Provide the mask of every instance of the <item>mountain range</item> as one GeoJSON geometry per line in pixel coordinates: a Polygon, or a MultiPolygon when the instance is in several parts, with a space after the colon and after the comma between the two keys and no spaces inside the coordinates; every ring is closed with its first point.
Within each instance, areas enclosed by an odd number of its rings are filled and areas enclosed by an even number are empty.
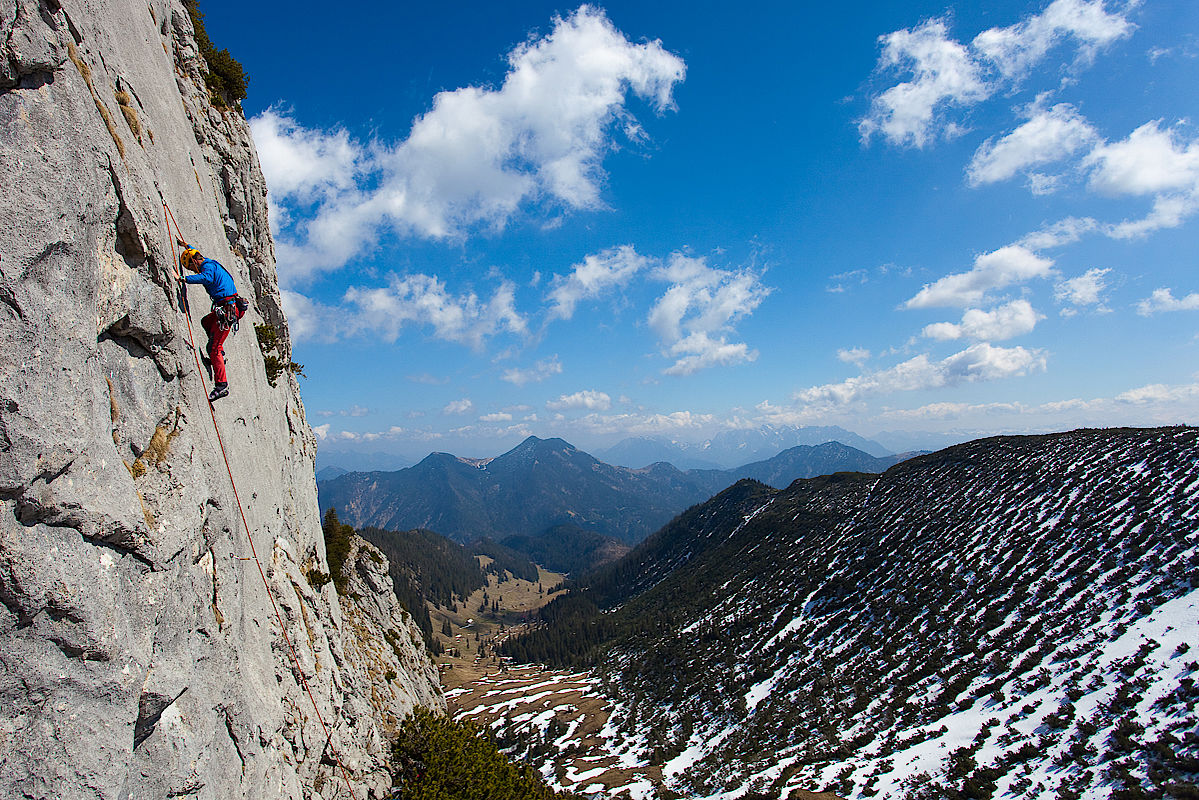
{"type": "Polygon", "coordinates": [[[592,540],[596,534],[626,545],[637,543],[690,505],[703,501],[745,476],[782,486],[798,478],[846,470],[880,472],[903,456],[879,459],[837,442],[791,448],[769,459],[732,470],[682,470],[662,461],[637,470],[607,464],[559,439],[527,438],[521,445],[498,457],[484,460],[466,459],[443,453],[432,454],[411,468],[392,472],[346,473],[318,483],[321,511],[336,508],[339,518],[359,528],[368,526],[396,530],[426,528],[463,543],[486,537],[533,552],[561,548],[537,539],[553,528],[557,537],[576,538],[600,559],[624,551],[592,540]]]}
{"type": "Polygon", "coordinates": [[[767,459],[784,450],[801,445],[818,445],[833,441],[845,444],[876,457],[888,457],[893,451],[878,443],[837,426],[784,426],[766,425],[755,428],[724,431],[703,442],[693,444],[662,437],[634,437],[625,439],[606,449],[597,450],[595,455],[608,463],[632,467],[638,467],[661,461],[668,462],[681,469],[730,469],[749,462],[767,459]]]}
{"type": "Polygon", "coordinates": [[[671,790],[686,796],[786,797],[796,787],[819,787],[845,796],[902,798],[1189,797],[1199,796],[1199,660],[1193,648],[1199,640],[1199,432],[1190,427],[1146,430],[1082,430],[1064,434],[979,440],[908,460],[880,475],[846,473],[796,482],[780,490],[747,479],[681,515],[621,559],[584,578],[571,594],[545,608],[547,626],[507,645],[509,656],[558,665],[590,665],[618,705],[612,719],[629,763],[658,763],[671,790]]]}

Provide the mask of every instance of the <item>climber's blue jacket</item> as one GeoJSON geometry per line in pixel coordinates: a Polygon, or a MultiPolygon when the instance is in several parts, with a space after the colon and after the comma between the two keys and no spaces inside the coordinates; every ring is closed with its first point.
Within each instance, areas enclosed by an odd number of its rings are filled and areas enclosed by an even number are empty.
{"type": "Polygon", "coordinates": [[[227,270],[215,260],[206,258],[203,262],[201,272],[184,275],[186,282],[190,284],[203,284],[213,301],[219,301],[236,295],[237,291],[233,279],[227,270]]]}

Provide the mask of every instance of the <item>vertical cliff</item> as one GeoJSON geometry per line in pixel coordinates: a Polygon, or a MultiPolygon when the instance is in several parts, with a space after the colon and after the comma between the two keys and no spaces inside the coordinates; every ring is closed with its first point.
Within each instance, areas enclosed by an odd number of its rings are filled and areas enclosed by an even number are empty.
{"type": "MultiPolygon", "coordinates": [[[[293,375],[285,371],[271,387],[253,326],[267,322],[280,333],[279,356],[289,361],[290,344],[277,288],[264,185],[245,120],[238,111],[213,108],[191,20],[179,0],[8,0],[0,6],[0,338],[0,796],[33,798],[248,797],[346,797],[346,786],[334,772],[335,752],[347,769],[355,797],[382,796],[387,785],[385,730],[416,704],[439,706],[444,701],[418,633],[391,593],[382,555],[358,543],[347,562],[347,593],[306,577],[327,567],[313,475],[315,445],[293,375]],[[252,556],[189,341],[163,209],[165,199],[190,242],[227,267],[252,308],[226,346],[232,393],[214,407],[258,562],[252,556]],[[261,576],[260,564],[298,659],[293,660],[261,576]],[[327,741],[304,681],[331,733],[327,741]]],[[[189,314],[202,348],[207,297],[193,286],[189,314]]]]}

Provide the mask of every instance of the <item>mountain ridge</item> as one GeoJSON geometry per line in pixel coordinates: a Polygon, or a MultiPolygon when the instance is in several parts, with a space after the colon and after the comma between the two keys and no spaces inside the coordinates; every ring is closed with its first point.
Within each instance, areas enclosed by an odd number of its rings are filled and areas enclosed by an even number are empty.
{"type": "Polygon", "coordinates": [[[838,426],[785,426],[765,425],[754,428],[723,431],[702,442],[690,443],[659,436],[644,436],[627,438],[610,447],[597,450],[594,455],[610,463],[633,468],[659,461],[669,462],[681,469],[732,469],[753,461],[764,460],[784,450],[800,445],[819,445],[834,440],[882,459],[891,455],[893,451],[873,440],[861,436],[838,426]]]}
{"type": "Polygon", "coordinates": [[[753,475],[782,486],[797,478],[846,469],[883,471],[899,456],[880,460],[840,443],[830,442],[815,446],[799,445],[763,461],[732,470],[680,470],[665,461],[635,469],[607,464],[559,438],[541,439],[532,435],[508,452],[489,459],[467,459],[446,453],[432,453],[412,468],[391,472],[350,473],[317,483],[322,511],[335,507],[342,518],[354,525],[396,529],[429,528],[464,543],[486,535],[499,541],[514,536],[537,536],[553,526],[571,526],[634,544],[690,505],[705,500],[744,476],[753,475]]]}

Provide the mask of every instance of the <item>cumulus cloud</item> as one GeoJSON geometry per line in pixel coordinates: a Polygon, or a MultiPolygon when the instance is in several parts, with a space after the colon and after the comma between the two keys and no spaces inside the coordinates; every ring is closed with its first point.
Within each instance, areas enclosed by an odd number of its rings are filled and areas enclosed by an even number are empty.
{"type": "MultiPolygon", "coordinates": [[[[1048,109],[1034,107],[1027,122],[997,140],[989,139],[976,151],[967,170],[968,183],[975,186],[1007,180],[1020,172],[1027,172],[1029,168],[1060,161],[1087,147],[1099,138],[1094,128],[1070,104],[1060,104],[1048,109]]],[[[1029,175],[1035,190],[1041,193],[1054,185],[1043,177],[1029,175]]]]}
{"type": "Polygon", "coordinates": [[[1152,196],[1153,206],[1148,216],[1107,226],[1103,231],[1112,238],[1121,239],[1137,238],[1158,230],[1178,227],[1187,218],[1199,211],[1199,138],[1183,140],[1177,130],[1162,129],[1158,120],[1138,127],[1125,140],[1099,145],[1084,159],[1084,166],[1091,170],[1089,186],[1100,194],[1117,195],[1152,196]]]}
{"type": "Polygon", "coordinates": [[[989,311],[978,309],[969,309],[964,313],[960,323],[936,323],[925,327],[923,334],[928,337],[940,340],[952,340],[967,338],[985,341],[1001,341],[1030,333],[1043,316],[1038,314],[1027,300],[1019,299],[989,311]]]}
{"type": "Polygon", "coordinates": [[[1097,191],[1107,194],[1155,195],[1181,192],[1193,195],[1199,183],[1199,139],[1181,142],[1175,131],[1161,129],[1159,120],[1138,127],[1125,140],[1096,147],[1084,161],[1092,170],[1090,186],[1097,191]]]}
{"type": "Polygon", "coordinates": [[[298,292],[281,288],[281,298],[289,329],[293,341],[302,341],[311,340],[330,341],[336,338],[338,333],[336,323],[338,316],[335,311],[298,292]]]}
{"type": "Polygon", "coordinates": [[[991,94],[979,66],[963,45],[950,39],[944,20],[929,20],[917,28],[900,30],[880,37],[882,49],[878,67],[881,72],[905,68],[914,78],[887,89],[874,99],[870,114],[858,123],[863,140],[869,140],[877,131],[893,144],[923,147],[934,133],[934,116],[942,106],[975,104],[991,94]]]}
{"type": "Polygon", "coordinates": [[[508,422],[512,421],[513,417],[510,413],[502,412],[495,412],[480,417],[478,421],[486,423],[508,422]]]}
{"type": "Polygon", "coordinates": [[[322,441],[326,439],[329,434],[331,424],[327,423],[322,425],[313,427],[312,429],[315,435],[322,441]]]}
{"type": "Polygon", "coordinates": [[[994,380],[1025,375],[1032,371],[1046,369],[1047,356],[1043,350],[1020,347],[1004,348],[981,342],[939,361],[935,361],[922,354],[890,368],[853,377],[839,383],[812,387],[798,392],[794,398],[809,405],[843,406],[868,396],[950,387],[965,383],[994,380]]]}
{"type": "Polygon", "coordinates": [[[561,374],[563,369],[557,355],[539,361],[532,367],[528,369],[511,368],[505,371],[500,379],[518,386],[523,386],[529,383],[535,383],[543,381],[554,375],[561,374]]]}
{"type": "Polygon", "coordinates": [[[960,125],[947,117],[951,107],[968,107],[984,101],[1006,86],[1016,85],[1056,47],[1067,42],[1075,43],[1080,61],[1087,61],[1104,47],[1131,34],[1134,26],[1121,14],[1107,12],[1103,0],[1054,0],[1042,13],[1028,17],[1011,26],[983,31],[967,46],[951,38],[945,19],[931,19],[914,28],[896,31],[880,37],[881,51],[877,69],[880,74],[900,73],[911,77],[879,93],[873,100],[870,112],[859,122],[859,131],[866,142],[878,133],[893,145],[921,147],[940,137],[951,136],[960,131],[960,125]]]}
{"type": "Polygon", "coordinates": [[[443,413],[449,415],[460,415],[468,413],[473,409],[473,402],[468,398],[464,398],[458,400],[452,401],[443,408],[443,413]]]}
{"type": "Polygon", "coordinates": [[[839,360],[860,366],[871,357],[871,352],[867,349],[854,347],[850,349],[841,348],[837,352],[837,356],[839,360]]]}
{"type": "MultiPolygon", "coordinates": [[[[1061,138],[1046,133],[1044,155],[1060,158],[1075,154],[1082,144],[1089,142],[1087,150],[1077,160],[1077,171],[1085,177],[1090,190],[1109,197],[1150,197],[1153,205],[1145,216],[1108,224],[1091,218],[1067,218],[1024,237],[1019,244],[1033,250],[1074,243],[1090,232],[1121,240],[1137,238],[1162,229],[1175,228],[1199,211],[1199,138],[1187,138],[1181,134],[1182,124],[1166,130],[1159,119],[1140,126],[1125,139],[1113,142],[1095,138],[1089,124],[1069,112],[1057,114],[1056,129],[1061,138]]],[[[975,185],[1007,178],[1035,162],[1032,145],[1004,154],[989,143],[977,152],[968,174],[975,185]]],[[[1028,173],[1033,190],[1037,190],[1039,175],[1028,173]]]]}
{"type": "Polygon", "coordinates": [[[1136,27],[1122,15],[1106,12],[1104,0],[1055,0],[1041,13],[1009,27],[991,29],[978,35],[971,44],[973,50],[996,67],[1004,77],[1018,80],[1045,57],[1052,48],[1072,38],[1079,48],[1079,57],[1084,60],[1091,60],[1100,49],[1130,35],[1136,27]]]}
{"type": "Polygon", "coordinates": [[[948,275],[931,284],[927,284],[913,297],[904,304],[905,308],[920,308],[979,305],[983,302],[988,292],[1037,278],[1047,277],[1051,272],[1054,262],[1033,252],[1023,245],[1009,245],[997,250],[978,256],[972,269],[967,272],[948,275]]]}
{"type": "Polygon", "coordinates": [[[515,309],[514,288],[512,282],[502,281],[489,300],[483,301],[473,292],[452,295],[441,280],[433,276],[417,274],[413,275],[393,275],[387,287],[368,289],[352,287],[346,291],[343,328],[347,334],[371,333],[393,342],[407,324],[430,325],[436,338],[479,348],[485,339],[501,332],[520,334],[527,330],[525,318],[515,309]]]}
{"type": "Polygon", "coordinates": [[[625,245],[584,257],[583,262],[574,266],[568,275],[557,275],[552,279],[547,297],[551,304],[547,320],[571,319],[578,303],[585,299],[593,299],[624,286],[635,276],[650,265],[651,259],[637,254],[632,246],[625,245]]]}
{"type": "Polygon", "coordinates": [[[345,130],[337,130],[327,133],[303,129],[287,116],[274,109],[268,109],[252,119],[250,124],[261,166],[270,183],[271,201],[269,208],[272,229],[276,232],[290,221],[289,209],[293,205],[332,200],[352,188],[364,155],[361,147],[352,141],[345,130]]]}
{"type": "Polygon", "coordinates": [[[1063,316],[1071,316],[1076,312],[1078,306],[1095,306],[1100,312],[1109,310],[1103,304],[1102,295],[1107,286],[1104,276],[1112,271],[1108,268],[1094,268],[1079,276],[1056,283],[1054,295],[1057,303],[1067,305],[1061,312],[1063,316]]]}
{"type": "Polygon", "coordinates": [[[1171,288],[1159,288],[1152,293],[1150,297],[1139,302],[1137,306],[1138,313],[1143,316],[1149,316],[1156,313],[1175,311],[1199,310],[1199,293],[1192,293],[1180,298],[1174,298],[1171,288]]]}
{"type": "Polygon", "coordinates": [[[612,405],[610,396],[604,392],[592,390],[583,390],[573,394],[560,396],[558,400],[552,401],[547,401],[546,406],[548,410],[557,411],[584,409],[595,411],[607,411],[612,405]]]}
{"type": "Polygon", "coordinates": [[[639,275],[649,281],[670,284],[649,310],[647,322],[658,338],[662,354],[675,360],[663,373],[673,375],[687,375],[709,367],[754,361],[758,353],[743,342],[729,341],[738,322],[755,311],[772,290],[763,284],[758,273],[749,269],[723,269],[710,266],[706,258],[689,256],[677,251],[665,260],[640,255],[629,245],[588,256],[568,274],[552,277],[547,298],[550,305],[546,321],[571,318],[578,303],[626,286],[639,275]]]}
{"type": "Polygon", "coordinates": [[[412,275],[392,275],[387,286],[375,288],[349,287],[338,306],[327,306],[293,290],[280,290],[294,341],[314,340],[328,342],[350,337],[368,335],[394,342],[407,325],[430,327],[435,338],[479,349],[488,338],[501,333],[524,334],[527,330],[526,318],[515,309],[514,284],[504,280],[485,301],[473,292],[455,294],[448,291],[443,281],[434,276],[416,274],[412,275]]]}
{"type": "Polygon", "coordinates": [[[415,120],[408,138],[399,144],[356,144],[342,132],[310,131],[276,110],[254,118],[253,130],[267,142],[268,155],[262,163],[274,201],[297,213],[281,215],[278,236],[283,276],[297,281],[318,270],[337,269],[371,244],[384,226],[406,235],[438,239],[456,237],[476,228],[500,228],[527,203],[542,202],[570,210],[599,208],[604,158],[613,147],[617,131],[636,140],[644,135],[625,103],[631,94],[644,99],[660,113],[673,107],[673,89],[685,76],[685,63],[656,41],[632,43],[596,7],[583,6],[566,18],[557,18],[549,35],[520,44],[508,57],[508,72],[499,88],[469,87],[437,94],[429,111],[415,120]],[[315,203],[315,216],[295,204],[315,203]]]}
{"type": "Polygon", "coordinates": [[[772,291],[763,285],[758,274],[749,270],[720,270],[708,266],[706,259],[690,257],[676,252],[668,262],[654,271],[655,277],[671,284],[650,310],[647,321],[658,336],[666,354],[677,360],[665,370],[665,374],[686,375],[708,366],[732,364],[755,360],[758,354],[743,343],[729,342],[727,337],[737,321],[753,312],[772,291]]]}

